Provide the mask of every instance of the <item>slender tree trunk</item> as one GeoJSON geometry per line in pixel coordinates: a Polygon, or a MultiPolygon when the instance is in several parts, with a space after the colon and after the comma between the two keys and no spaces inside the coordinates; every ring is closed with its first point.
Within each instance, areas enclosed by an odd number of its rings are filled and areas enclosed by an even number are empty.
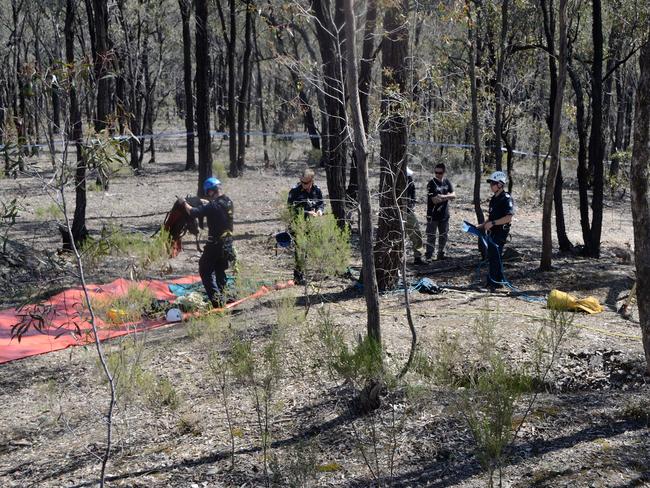
{"type": "Polygon", "coordinates": [[[236,20],[236,5],[235,0],[229,0],[229,10],[230,26],[227,58],[228,60],[228,113],[229,153],[230,161],[229,176],[234,177],[239,176],[239,172],[237,158],[237,127],[236,104],[236,85],[235,81],[236,71],[236,65],[235,67],[237,25],[236,20]]]}
{"type": "Polygon", "coordinates": [[[257,85],[256,87],[258,103],[258,107],[262,132],[264,166],[268,168],[269,162],[269,158],[267,148],[267,131],[266,118],[264,110],[263,97],[263,81],[261,73],[260,58],[259,48],[257,42],[256,25],[256,21],[254,17],[252,26],[255,51],[257,74],[257,85]]]}
{"type": "Polygon", "coordinates": [[[367,310],[367,334],[381,345],[380,313],[378,287],[373,256],[372,229],[372,209],[368,182],[367,143],[360,102],[359,86],[357,82],[357,64],[356,59],[355,36],[354,0],[345,0],[344,4],[346,20],[345,29],[347,47],[347,79],[352,119],[353,142],[358,174],[359,192],[359,197],[361,209],[361,247],[364,293],[367,310]]]}
{"type": "MultiPolygon", "coordinates": [[[[75,207],[72,228],[72,236],[75,244],[82,244],[88,236],[85,220],[86,216],[86,164],[82,148],[83,129],[77,96],[74,47],[75,31],[74,25],[75,11],[75,0],[66,0],[66,14],[64,27],[66,63],[68,67],[68,96],[69,120],[66,137],[75,146],[77,162],[75,176],[75,207]]],[[[66,242],[66,236],[69,241],[69,235],[66,231],[64,235],[64,249],[71,251],[73,247],[71,242],[66,242]]]]}
{"type": "Polygon", "coordinates": [[[469,74],[470,78],[472,122],[473,156],[474,175],[473,202],[474,208],[478,223],[483,223],[485,219],[481,205],[480,193],[481,189],[482,162],[480,128],[480,122],[478,110],[478,95],[476,69],[477,45],[477,32],[478,26],[475,27],[474,21],[471,17],[470,2],[466,1],[468,19],[468,42],[470,46],[469,74]]]}
{"type": "Polygon", "coordinates": [[[186,134],[186,170],[195,170],[196,166],[194,150],[194,111],[192,81],[192,54],[190,22],[191,10],[192,3],[191,0],[179,0],[182,23],[184,82],[184,114],[186,134]]]}
{"type": "Polygon", "coordinates": [[[197,195],[204,196],[202,185],[205,179],[212,176],[212,161],[210,127],[209,92],[209,44],[208,29],[208,0],[195,0],[195,25],[196,89],[196,113],[198,144],[198,152],[199,166],[197,195]]]}
{"type": "Polygon", "coordinates": [[[377,19],[377,9],[376,0],[366,0],[366,12],[364,34],[362,49],[362,56],[360,61],[359,80],[358,84],[359,88],[360,103],[364,129],[367,135],[369,129],[369,95],[371,90],[372,76],[372,68],[374,61],[373,53],[375,48],[374,43],[375,34],[377,19]]]}
{"type": "Polygon", "coordinates": [[[640,76],[637,88],[634,133],[630,181],[631,189],[631,202],[634,230],[635,260],[637,279],[637,301],[639,312],[639,318],[646,361],[646,372],[650,375],[650,202],[648,162],[650,159],[650,42],[646,41],[639,58],[640,76]]]}
{"type": "MultiPolygon", "coordinates": [[[[400,219],[402,213],[395,205],[393,194],[402,195],[406,185],[405,171],[406,167],[407,132],[406,121],[404,117],[404,104],[407,97],[407,69],[409,33],[407,23],[408,1],[404,0],[387,6],[384,17],[384,27],[385,31],[382,43],[382,93],[380,133],[380,165],[381,169],[380,202],[377,237],[375,247],[375,263],[378,285],[380,290],[392,289],[398,284],[399,274],[404,253],[400,219]]],[[[397,205],[402,205],[402,198],[397,205]]]]}
{"type": "Polygon", "coordinates": [[[586,250],[588,256],[595,258],[600,257],[600,243],[602,230],[604,173],[603,162],[604,153],[603,130],[603,77],[602,73],[603,59],[603,44],[602,23],[601,0],[592,0],[592,33],[593,47],[592,80],[592,119],[589,143],[589,165],[593,170],[592,220],[590,245],[586,250]]]}
{"type": "Polygon", "coordinates": [[[540,266],[541,270],[550,270],[552,259],[552,231],[551,222],[554,191],[559,167],[560,153],[561,123],[562,105],[567,69],[567,27],[566,22],[567,0],[560,0],[559,7],[559,26],[560,34],[559,57],[559,71],[557,81],[555,103],[553,111],[551,146],[551,160],[547,177],[542,220],[542,254],[540,266]]]}
{"type": "Polygon", "coordinates": [[[245,126],[249,97],[249,90],[251,74],[251,59],[252,49],[251,34],[252,12],[253,5],[246,4],[244,45],[245,45],[242,63],[242,76],[239,94],[237,116],[238,114],[238,135],[237,168],[237,175],[242,175],[244,171],[246,147],[245,126]]]}
{"type": "Polygon", "coordinates": [[[503,80],[506,57],[506,39],[508,27],[509,0],[501,0],[501,24],[497,65],[495,84],[495,112],[494,135],[494,145],[493,150],[496,170],[501,172],[502,168],[503,155],[501,147],[503,128],[503,96],[503,80]]]}

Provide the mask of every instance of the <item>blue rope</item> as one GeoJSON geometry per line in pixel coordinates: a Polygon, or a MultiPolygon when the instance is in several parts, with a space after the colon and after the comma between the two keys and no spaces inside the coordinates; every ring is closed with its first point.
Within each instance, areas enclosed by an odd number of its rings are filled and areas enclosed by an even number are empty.
{"type": "MultiPolygon", "coordinates": [[[[488,253],[490,244],[497,248],[498,252],[497,253],[501,274],[504,278],[503,281],[497,281],[490,275],[489,266],[488,269],[488,277],[490,282],[507,287],[509,289],[518,295],[516,297],[532,303],[546,303],[546,298],[534,297],[527,294],[516,287],[509,281],[505,278],[505,274],[501,254],[501,250],[489,234],[482,232],[476,227],[468,222],[463,222],[463,230],[466,232],[476,236],[481,239],[488,253]]],[[[490,258],[486,258],[479,263],[476,273],[478,282],[480,283],[480,269],[484,263],[488,262],[490,258]]]]}

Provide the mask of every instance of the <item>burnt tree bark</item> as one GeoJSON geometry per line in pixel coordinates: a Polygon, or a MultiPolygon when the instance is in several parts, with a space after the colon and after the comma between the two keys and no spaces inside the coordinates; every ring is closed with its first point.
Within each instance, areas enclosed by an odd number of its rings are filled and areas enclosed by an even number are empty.
{"type": "Polygon", "coordinates": [[[184,94],[184,117],[186,133],[186,170],[196,170],[196,164],[194,150],[194,110],[192,82],[192,45],[190,25],[191,8],[192,4],[191,0],[179,0],[179,4],[182,22],[183,58],[184,94]]]}
{"type": "Polygon", "coordinates": [[[646,372],[650,375],[650,195],[649,191],[650,131],[650,41],[646,41],[639,58],[640,76],[636,94],[636,104],[634,128],[634,138],[630,178],[631,192],[631,203],[634,231],[635,255],[635,261],[637,276],[637,301],[639,312],[639,318],[646,361],[646,372]]]}
{"type": "Polygon", "coordinates": [[[198,145],[198,155],[199,163],[197,195],[202,196],[204,194],[202,185],[205,179],[212,176],[212,161],[210,127],[209,88],[209,67],[210,63],[209,54],[208,19],[208,0],[195,0],[195,26],[196,90],[196,114],[198,145]]]}
{"type": "Polygon", "coordinates": [[[242,62],[242,75],[238,100],[238,108],[237,112],[238,120],[238,139],[237,156],[236,175],[242,175],[245,167],[246,139],[245,135],[246,129],[245,125],[247,114],[250,88],[251,70],[251,65],[252,44],[251,35],[252,13],[253,5],[249,5],[246,1],[244,44],[244,52],[242,62]]]}
{"type": "MultiPolygon", "coordinates": [[[[75,12],[75,0],[66,0],[66,14],[64,28],[66,62],[68,71],[68,95],[69,121],[67,125],[66,138],[75,145],[77,161],[75,175],[75,207],[71,231],[75,244],[81,244],[88,236],[88,231],[86,227],[86,164],[82,148],[82,139],[83,135],[81,115],[78,102],[77,92],[74,46],[75,30],[74,26],[75,12]]],[[[62,230],[63,248],[71,251],[73,247],[66,229],[64,234],[62,230]]]]}
{"type": "MultiPolygon", "coordinates": [[[[405,208],[400,211],[395,204],[393,194],[400,196],[404,193],[406,182],[405,171],[406,167],[407,129],[404,114],[404,104],[407,98],[407,67],[409,34],[407,24],[408,0],[403,0],[387,7],[384,17],[384,33],[382,43],[382,85],[380,135],[380,203],[377,234],[375,246],[375,265],[379,290],[393,289],[398,283],[401,264],[404,258],[403,239],[400,222],[401,215],[405,212],[405,208]]],[[[403,207],[403,198],[398,198],[398,206],[403,207]]]]}
{"type": "Polygon", "coordinates": [[[325,114],[325,124],[323,128],[323,159],[325,163],[328,191],[333,213],[340,225],[344,225],[345,217],[346,143],[346,122],[345,105],[342,73],[341,40],[338,35],[343,22],[340,0],[335,0],[335,12],[332,16],[330,0],[312,0],[312,6],[316,19],[316,34],[321,55],[322,65],[325,114]]]}

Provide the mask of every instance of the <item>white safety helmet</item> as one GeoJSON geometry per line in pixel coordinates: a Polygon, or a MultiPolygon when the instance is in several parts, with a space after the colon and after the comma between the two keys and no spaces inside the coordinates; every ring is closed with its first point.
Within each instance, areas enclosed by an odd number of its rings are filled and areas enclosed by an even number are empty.
{"type": "Polygon", "coordinates": [[[182,321],[182,313],[180,309],[176,308],[171,308],[173,309],[168,310],[166,314],[166,321],[169,322],[178,322],[182,321]]]}
{"type": "Polygon", "coordinates": [[[507,176],[504,172],[500,171],[494,171],[487,180],[488,184],[493,182],[498,183],[505,185],[507,181],[507,176]]]}

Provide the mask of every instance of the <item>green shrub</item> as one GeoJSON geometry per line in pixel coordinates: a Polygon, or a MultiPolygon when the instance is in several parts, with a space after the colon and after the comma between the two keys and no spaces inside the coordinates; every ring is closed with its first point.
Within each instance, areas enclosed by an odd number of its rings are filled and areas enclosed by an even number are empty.
{"type": "Polygon", "coordinates": [[[220,160],[214,159],[212,165],[212,172],[215,177],[224,182],[228,179],[228,171],[224,162],[220,160]]]}
{"type": "Polygon", "coordinates": [[[349,229],[339,227],[335,218],[332,214],[327,214],[317,218],[305,218],[301,212],[294,217],[291,227],[294,235],[297,265],[307,275],[323,276],[342,273],[346,271],[350,260],[350,236],[349,229]]]}
{"type": "Polygon", "coordinates": [[[96,315],[106,323],[113,324],[122,324],[141,320],[144,314],[151,309],[152,304],[155,300],[155,296],[149,288],[133,285],[128,288],[126,294],[111,298],[98,298],[93,301],[93,309],[96,315]]]}

